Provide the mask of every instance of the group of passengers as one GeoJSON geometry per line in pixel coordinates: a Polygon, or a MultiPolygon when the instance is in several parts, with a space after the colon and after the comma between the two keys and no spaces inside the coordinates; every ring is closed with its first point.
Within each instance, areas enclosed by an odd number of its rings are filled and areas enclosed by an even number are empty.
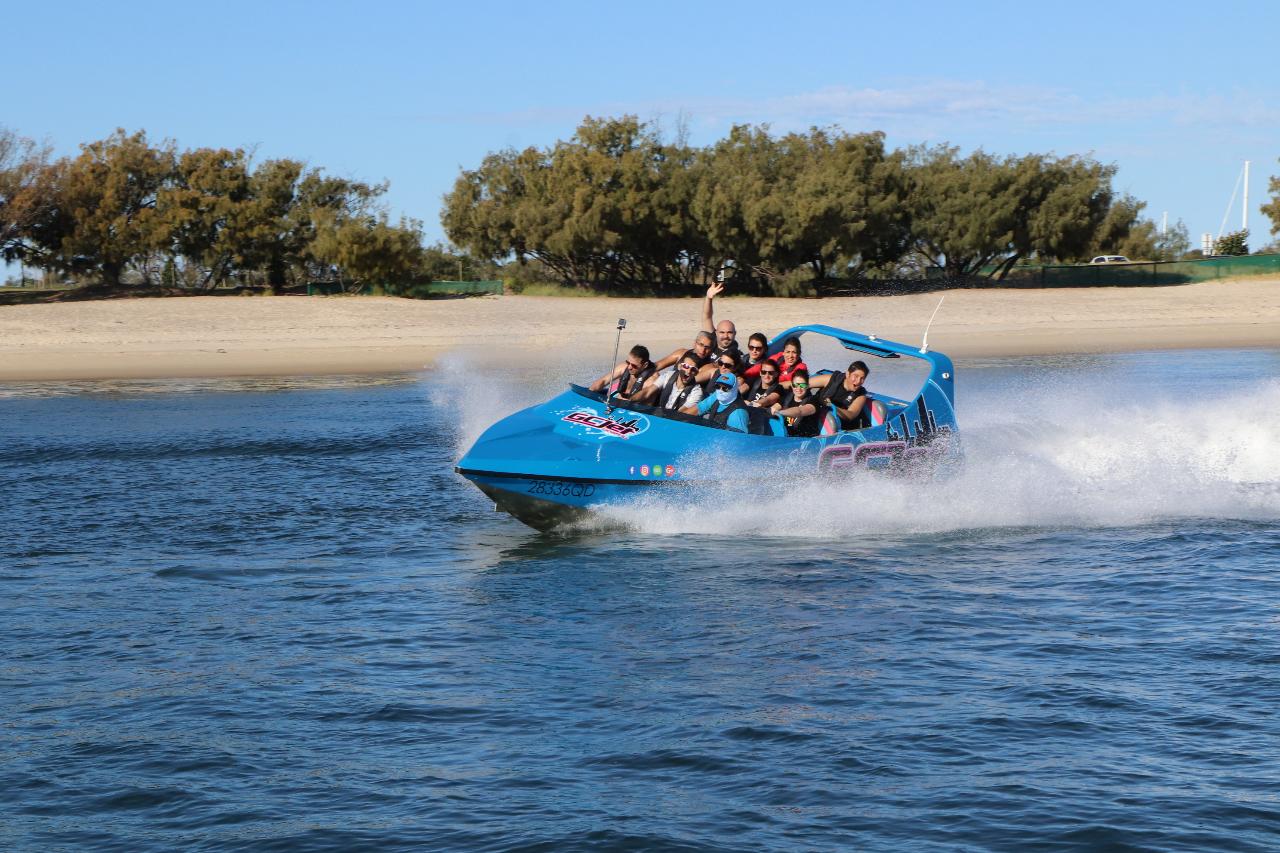
{"type": "Polygon", "coordinates": [[[703,303],[702,326],[690,349],[678,349],[656,362],[651,361],[649,351],[643,344],[632,347],[625,361],[591,384],[590,389],[616,398],[701,417],[719,425],[742,432],[810,437],[870,426],[868,399],[864,384],[870,369],[861,360],[852,362],[845,371],[811,376],[803,360],[799,337],[788,337],[779,353],[768,356],[769,338],[758,332],[749,336],[746,354],[738,347],[735,324],[725,319],[713,327],[713,300],[725,287],[718,282],[709,287],[703,303]]]}

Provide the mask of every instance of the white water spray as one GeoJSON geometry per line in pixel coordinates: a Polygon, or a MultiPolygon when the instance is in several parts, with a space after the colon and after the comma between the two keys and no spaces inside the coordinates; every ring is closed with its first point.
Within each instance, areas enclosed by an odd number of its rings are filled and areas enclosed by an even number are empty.
{"type": "MultiPolygon", "coordinates": [[[[602,511],[605,522],[650,534],[754,535],[838,540],[854,535],[931,533],[989,528],[1120,527],[1191,518],[1280,521],[1280,380],[1266,379],[1237,384],[1215,396],[1198,395],[1192,404],[1172,388],[1136,389],[1120,380],[1095,379],[1085,400],[1054,383],[1015,382],[960,396],[958,413],[966,464],[953,478],[919,483],[860,471],[843,481],[819,480],[789,472],[749,472],[752,478],[696,491],[653,489],[634,502],[602,511]]],[[[443,360],[432,402],[445,401],[460,412],[456,455],[460,457],[487,426],[509,413],[545,399],[564,387],[563,376],[589,374],[587,365],[540,370],[535,378],[488,374],[481,376],[463,360],[443,360]]],[[[723,472],[730,460],[701,460],[723,472]]],[[[699,464],[685,459],[682,470],[699,464]]]]}

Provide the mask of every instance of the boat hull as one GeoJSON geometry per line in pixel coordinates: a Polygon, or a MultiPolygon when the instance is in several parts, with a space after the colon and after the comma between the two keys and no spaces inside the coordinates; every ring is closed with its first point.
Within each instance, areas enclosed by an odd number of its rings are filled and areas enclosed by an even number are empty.
{"type": "MultiPolygon", "coordinates": [[[[624,504],[653,491],[654,484],[606,482],[567,478],[547,478],[468,471],[463,473],[478,489],[493,501],[495,510],[506,513],[532,528],[543,531],[599,520],[598,511],[602,506],[624,504]]],[[[673,482],[663,484],[668,488],[689,485],[673,482]]]]}

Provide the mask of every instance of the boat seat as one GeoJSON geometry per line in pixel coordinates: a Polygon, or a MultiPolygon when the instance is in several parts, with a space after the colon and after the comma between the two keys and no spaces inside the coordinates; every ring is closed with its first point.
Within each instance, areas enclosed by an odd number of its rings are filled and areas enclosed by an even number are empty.
{"type": "Polygon", "coordinates": [[[868,402],[866,410],[872,427],[884,424],[887,418],[887,410],[883,402],[868,395],[868,402]]]}

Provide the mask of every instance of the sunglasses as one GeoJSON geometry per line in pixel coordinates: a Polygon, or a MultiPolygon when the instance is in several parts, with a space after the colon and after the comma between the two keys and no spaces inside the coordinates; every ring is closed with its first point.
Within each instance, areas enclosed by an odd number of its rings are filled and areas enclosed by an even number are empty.
{"type": "Polygon", "coordinates": [[[696,365],[688,363],[683,363],[679,365],[679,369],[685,371],[691,371],[696,369],[696,365]]]}
{"type": "Polygon", "coordinates": [[[761,376],[774,376],[778,375],[778,372],[773,370],[761,370],[760,373],[761,376]]]}
{"type": "Polygon", "coordinates": [[[641,364],[629,361],[627,363],[628,368],[635,370],[639,370],[643,367],[641,364]]]}
{"type": "Polygon", "coordinates": [[[747,349],[754,351],[760,351],[764,349],[764,345],[757,345],[749,344],[747,349]]]}
{"type": "Polygon", "coordinates": [[[732,361],[718,361],[719,366],[727,368],[732,368],[736,366],[736,363],[732,361]]]}
{"type": "Polygon", "coordinates": [[[803,390],[809,387],[808,383],[802,382],[793,382],[791,387],[803,390]]]}

